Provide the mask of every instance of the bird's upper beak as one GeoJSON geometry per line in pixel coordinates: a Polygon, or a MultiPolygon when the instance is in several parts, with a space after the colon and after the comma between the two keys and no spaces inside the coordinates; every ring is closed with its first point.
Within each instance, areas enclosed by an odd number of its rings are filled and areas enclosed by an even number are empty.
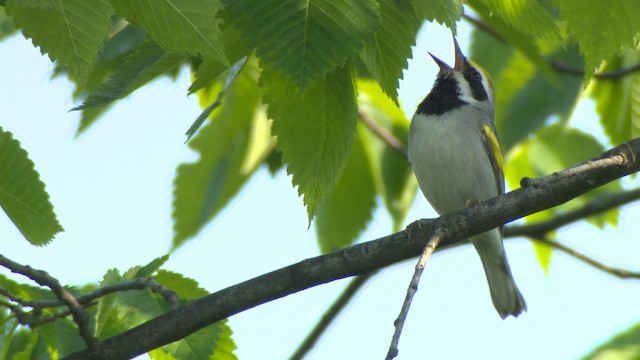
{"type": "Polygon", "coordinates": [[[455,48],[455,63],[453,68],[437,57],[430,53],[429,54],[437,64],[440,68],[440,72],[444,72],[448,71],[455,70],[461,71],[466,65],[467,61],[465,57],[461,51],[460,47],[455,37],[453,37],[455,48]]]}
{"type": "Polygon", "coordinates": [[[455,61],[454,70],[456,70],[460,71],[464,68],[467,63],[467,61],[461,50],[459,45],[454,35],[453,39],[455,47],[455,61]]]}

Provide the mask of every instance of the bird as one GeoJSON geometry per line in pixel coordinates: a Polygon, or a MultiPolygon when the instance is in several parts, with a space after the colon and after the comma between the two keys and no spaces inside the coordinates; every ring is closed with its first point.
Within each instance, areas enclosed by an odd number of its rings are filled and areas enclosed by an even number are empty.
{"type": "MultiPolygon", "coordinates": [[[[429,52],[440,69],[431,91],[418,106],[411,122],[408,138],[408,154],[410,163],[422,192],[437,213],[443,215],[476,204],[504,193],[505,189],[502,154],[494,122],[495,116],[495,98],[491,77],[482,67],[466,59],[454,35],[455,63],[453,68],[429,52]]],[[[469,241],[473,244],[482,262],[493,304],[500,317],[504,319],[510,315],[516,317],[526,310],[526,303],[515,283],[508,263],[502,240],[502,226],[471,237],[469,241]]]]}

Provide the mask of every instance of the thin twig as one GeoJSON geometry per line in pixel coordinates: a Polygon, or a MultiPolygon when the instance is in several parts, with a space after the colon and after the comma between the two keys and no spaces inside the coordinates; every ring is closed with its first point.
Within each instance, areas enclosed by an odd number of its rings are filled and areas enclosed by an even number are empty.
{"type": "Polygon", "coordinates": [[[419,281],[427,261],[440,242],[443,236],[442,230],[438,229],[434,234],[425,247],[419,259],[415,269],[414,274],[409,285],[405,299],[402,306],[401,311],[398,317],[394,322],[395,330],[386,358],[386,360],[390,360],[394,358],[398,355],[398,345],[402,330],[412,301],[414,296],[417,291],[419,281]]]}
{"type": "Polygon", "coordinates": [[[640,199],[640,188],[632,190],[601,194],[593,199],[587,204],[577,209],[558,214],[553,217],[546,220],[524,225],[515,225],[505,226],[503,234],[505,238],[510,237],[526,236],[535,238],[542,237],[549,232],[594,215],[613,209],[640,199]]]}
{"type": "Polygon", "coordinates": [[[407,157],[407,150],[399,139],[386,129],[378,124],[378,123],[367,114],[359,108],[358,112],[360,120],[370,129],[383,141],[398,153],[404,157],[407,157]]]}
{"type": "Polygon", "coordinates": [[[44,271],[31,268],[31,267],[20,264],[0,255],[0,264],[11,271],[25,276],[31,279],[40,285],[50,288],[57,298],[64,302],[70,310],[74,321],[78,327],[80,335],[86,344],[88,349],[93,353],[97,352],[99,345],[99,341],[92,333],[89,327],[88,316],[84,308],[80,305],[75,297],[61,285],[59,281],[44,271]]]}
{"type": "MultiPolygon", "coordinates": [[[[462,14],[464,19],[493,37],[498,41],[506,44],[507,42],[503,35],[501,34],[487,23],[477,18],[475,18],[466,14],[462,14]]],[[[593,74],[593,77],[602,80],[616,80],[629,74],[640,71],[640,63],[627,68],[614,70],[612,71],[593,74]]],[[[546,62],[551,68],[560,73],[568,74],[578,76],[584,76],[585,72],[583,68],[573,66],[551,59],[547,59],[546,62]]]]}
{"type": "Polygon", "coordinates": [[[575,250],[558,242],[549,239],[545,237],[538,238],[533,238],[533,240],[550,246],[563,252],[583,262],[611,275],[624,279],[640,279],[640,272],[635,272],[606,265],[575,250]]]}
{"type": "Polygon", "coordinates": [[[372,273],[364,275],[358,276],[353,279],[340,295],[324,314],[320,320],[296,350],[293,355],[291,355],[290,360],[296,360],[303,359],[312,348],[320,337],[341,311],[349,302],[357,292],[375,273],[372,273]]]}

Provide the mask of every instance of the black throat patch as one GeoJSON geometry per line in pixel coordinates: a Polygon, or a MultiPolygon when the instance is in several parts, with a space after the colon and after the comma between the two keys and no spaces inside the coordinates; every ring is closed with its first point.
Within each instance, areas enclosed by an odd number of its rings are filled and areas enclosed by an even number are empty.
{"type": "Polygon", "coordinates": [[[449,74],[445,73],[446,74],[439,74],[430,93],[426,97],[419,105],[415,113],[426,115],[440,115],[448,111],[466,104],[466,102],[460,99],[459,96],[456,80],[449,74]]]}

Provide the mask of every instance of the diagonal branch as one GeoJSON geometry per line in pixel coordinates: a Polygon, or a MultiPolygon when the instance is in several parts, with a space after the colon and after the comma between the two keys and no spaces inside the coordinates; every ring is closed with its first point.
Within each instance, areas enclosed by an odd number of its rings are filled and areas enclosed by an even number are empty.
{"type": "Polygon", "coordinates": [[[582,253],[556,241],[551,240],[545,237],[540,237],[538,238],[534,238],[535,241],[545,244],[561,251],[581,261],[602,271],[623,279],[640,279],[640,272],[636,272],[610,266],[602,263],[582,253]]]}
{"type": "MultiPolygon", "coordinates": [[[[101,345],[102,355],[106,358],[131,358],[161,346],[183,338],[200,329],[238,313],[262,304],[321,284],[356,275],[366,274],[420,254],[437,229],[447,227],[447,236],[439,245],[440,250],[465,241],[469,237],[542,210],[557,206],[607,183],[640,170],[640,138],[628,142],[571,168],[542,178],[523,181],[522,188],[483,202],[475,207],[463,209],[431,220],[426,219],[418,220],[420,226],[410,226],[408,229],[376,240],[355,245],[324,255],[308,259],[205,296],[120,334],[104,340],[101,345]]],[[[90,351],[84,350],[70,355],[66,359],[91,359],[90,351]]]]}

